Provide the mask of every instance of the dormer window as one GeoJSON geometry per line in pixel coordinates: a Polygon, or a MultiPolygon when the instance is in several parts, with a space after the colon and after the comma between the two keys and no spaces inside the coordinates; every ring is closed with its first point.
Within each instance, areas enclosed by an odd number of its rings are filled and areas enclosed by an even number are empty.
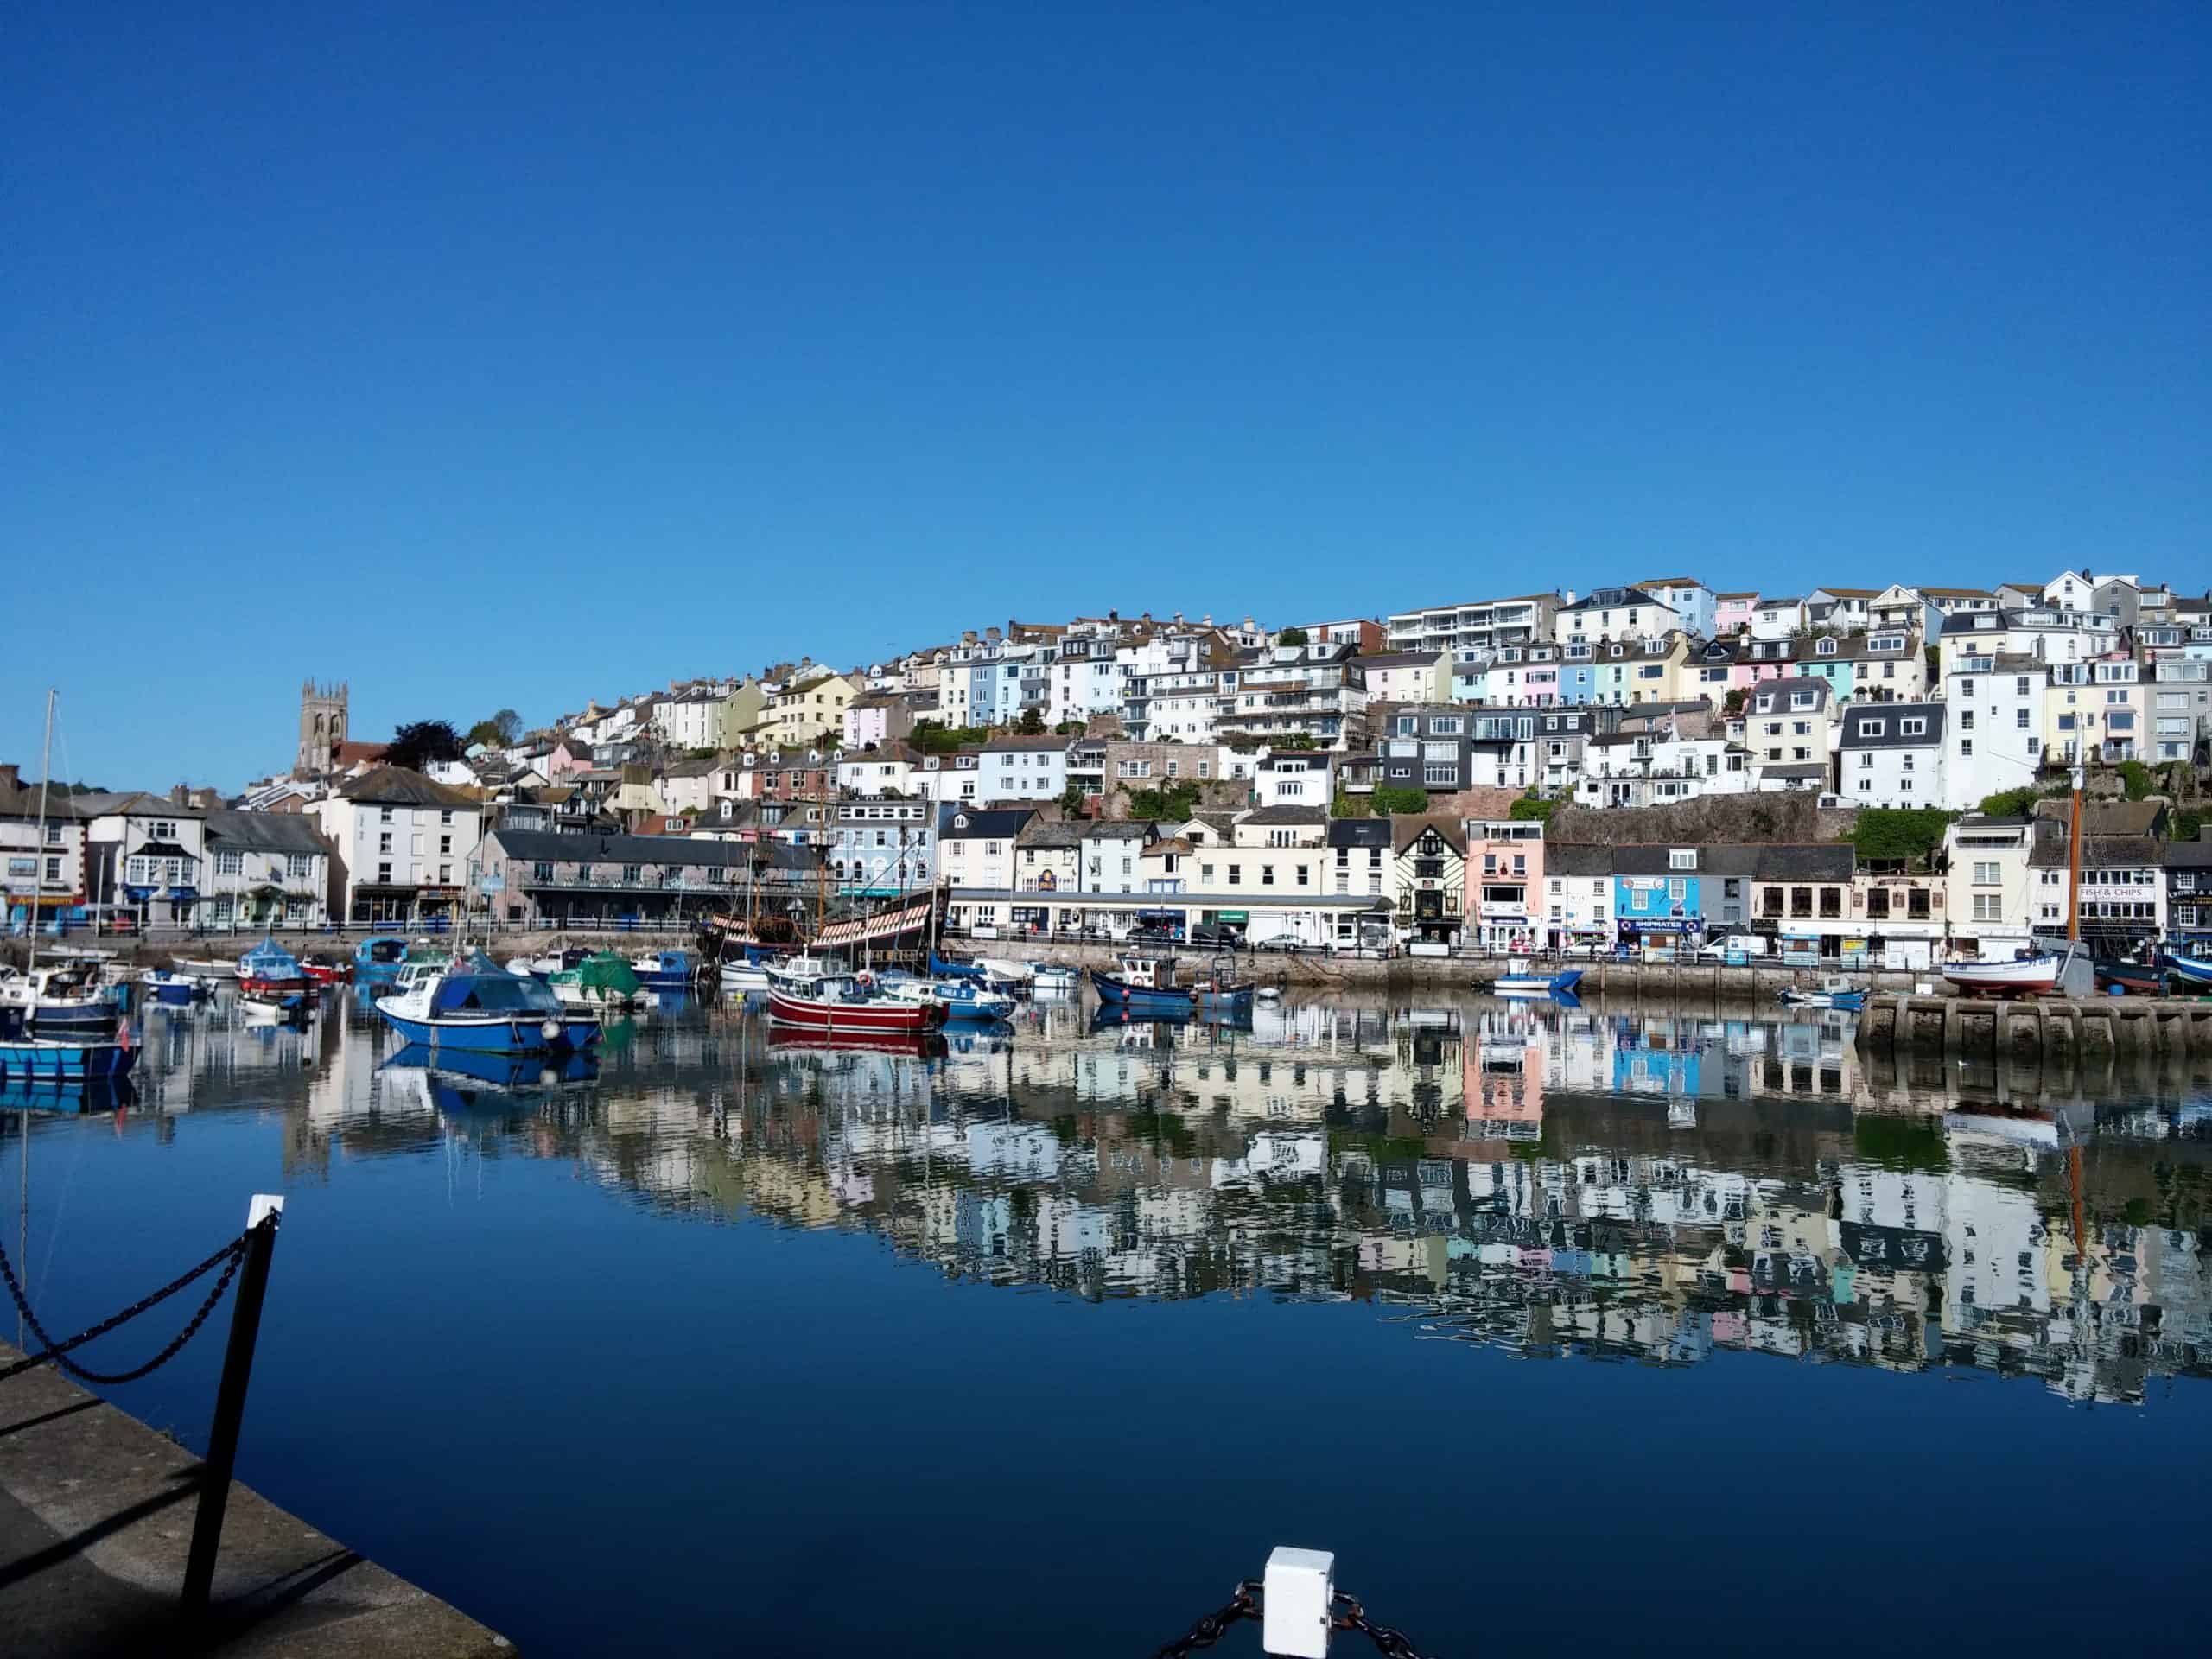
{"type": "Polygon", "coordinates": [[[1837,642],[1832,639],[1824,639],[1817,645],[1817,654],[1823,656],[1834,656],[1837,651],[1837,642]]]}

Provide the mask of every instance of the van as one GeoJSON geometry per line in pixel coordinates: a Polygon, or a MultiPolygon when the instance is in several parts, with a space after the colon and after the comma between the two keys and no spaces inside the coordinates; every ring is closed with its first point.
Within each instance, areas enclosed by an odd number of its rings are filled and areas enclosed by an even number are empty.
{"type": "Polygon", "coordinates": [[[1770,955],[1770,941],[1764,935],[1741,933],[1725,936],[1707,942],[1700,946],[1694,955],[1693,960],[1702,963],[1723,963],[1732,955],[1757,960],[1770,955]]]}

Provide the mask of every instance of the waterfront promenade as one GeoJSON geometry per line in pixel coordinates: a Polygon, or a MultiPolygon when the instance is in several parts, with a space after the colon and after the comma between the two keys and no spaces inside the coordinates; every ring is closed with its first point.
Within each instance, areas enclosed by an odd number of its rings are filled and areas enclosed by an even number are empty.
{"type": "MultiPolygon", "coordinates": [[[[92,1659],[92,1656],[208,1654],[243,1659],[512,1659],[514,1646],[486,1628],[234,1482],[230,1494],[208,1625],[195,1637],[180,1628],[176,1616],[201,1464],[181,1446],[44,1367],[0,1382],[0,1652],[60,1659],[92,1659]]],[[[23,1357],[0,1342],[0,1369],[23,1357]]]]}

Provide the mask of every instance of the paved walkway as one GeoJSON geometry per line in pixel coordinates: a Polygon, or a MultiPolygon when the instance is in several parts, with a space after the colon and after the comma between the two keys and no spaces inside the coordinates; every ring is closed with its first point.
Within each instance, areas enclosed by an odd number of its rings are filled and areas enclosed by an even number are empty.
{"type": "MultiPolygon", "coordinates": [[[[209,1654],[229,1659],[514,1659],[514,1649],[503,1638],[234,1483],[214,1581],[213,1622],[197,1639],[180,1628],[174,1615],[192,1529],[200,1463],[184,1449],[45,1367],[0,1382],[0,1654],[40,1655],[44,1659],[209,1654]]],[[[0,1367],[22,1356],[0,1342],[0,1367]]]]}

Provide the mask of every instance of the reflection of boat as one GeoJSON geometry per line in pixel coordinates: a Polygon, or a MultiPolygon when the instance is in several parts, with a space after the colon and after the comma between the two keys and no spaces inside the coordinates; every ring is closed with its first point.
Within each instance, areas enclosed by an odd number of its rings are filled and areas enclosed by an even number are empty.
{"type": "Polygon", "coordinates": [[[238,1002],[242,1016],[248,1020],[264,1022],[291,1021],[304,1022],[308,1008],[308,996],[302,991],[279,992],[246,989],[239,994],[238,1002]]]}
{"type": "Polygon", "coordinates": [[[0,1080],[0,1112],[27,1111],[65,1116],[104,1113],[130,1107],[137,1100],[135,1092],[126,1075],[111,1077],[75,1080],[19,1080],[12,1077],[0,1080]]]}
{"type": "Polygon", "coordinates": [[[122,1078],[130,1071],[137,1054],[129,1043],[21,1038],[0,1040],[0,1075],[11,1084],[78,1083],[122,1078]]]}
{"type": "Polygon", "coordinates": [[[840,1028],[834,1031],[779,1024],[773,1027],[767,1046],[770,1053],[802,1050],[822,1051],[856,1051],[928,1058],[941,1056],[946,1052],[946,1039],[941,1031],[918,1031],[905,1033],[868,1032],[840,1028]]]}
{"type": "Polygon", "coordinates": [[[1863,1010],[1867,998],[1866,989],[1854,986],[1846,976],[1840,975],[1824,976],[1818,988],[1809,990],[1793,986],[1784,987],[1779,994],[1780,1000],[1787,1006],[1855,1011],[1863,1010]]]}
{"type": "Polygon", "coordinates": [[[1029,988],[1034,994],[1046,995],[1071,994],[1079,990],[1082,978],[1079,969],[1072,966],[1058,963],[1041,963],[1033,965],[1029,981],[1029,988]]]}
{"type": "Polygon", "coordinates": [[[1183,1027],[1199,1025],[1224,1029],[1250,1031],[1254,1024],[1251,1006],[1197,1007],[1186,1004],[1180,1007],[1103,1004],[1094,1010],[1090,1027],[1093,1033],[1108,1032],[1132,1026],[1183,1027]]]}
{"type": "Polygon", "coordinates": [[[1572,994],[1584,974],[1581,969],[1567,969],[1554,975],[1548,976],[1529,973],[1503,974],[1490,982],[1488,988],[1500,995],[1533,995],[1572,994]]]}
{"type": "Polygon", "coordinates": [[[598,1077],[598,1062],[589,1052],[574,1049],[557,1054],[499,1053],[444,1048],[434,1050],[426,1044],[408,1043],[385,1062],[385,1068],[418,1067],[444,1077],[481,1084],[511,1090],[550,1088],[590,1081],[598,1077]]]}
{"type": "Polygon", "coordinates": [[[378,1013],[405,1038],[437,1048],[524,1053],[589,1046],[601,1036],[598,1017],[566,1009],[549,987],[506,971],[480,950],[449,963],[409,963],[392,994],[376,1003],[378,1013]]]}

